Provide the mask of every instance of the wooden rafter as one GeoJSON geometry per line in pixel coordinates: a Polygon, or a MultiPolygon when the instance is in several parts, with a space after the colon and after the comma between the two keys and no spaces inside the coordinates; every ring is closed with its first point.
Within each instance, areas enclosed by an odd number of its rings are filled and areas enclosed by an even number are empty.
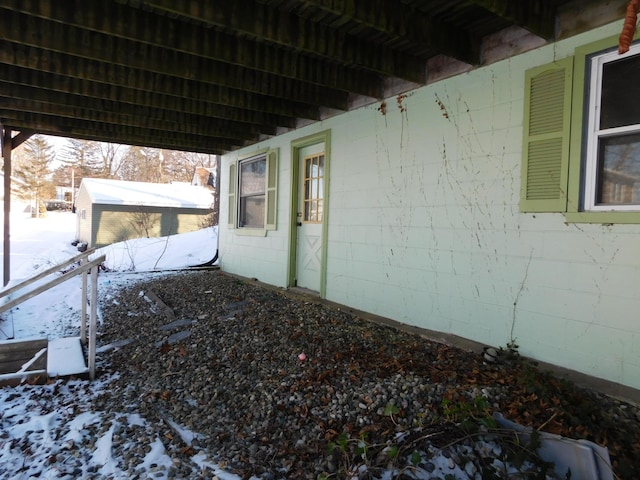
{"type": "Polygon", "coordinates": [[[407,42],[422,46],[467,63],[476,64],[480,62],[480,42],[472,33],[461,31],[446,22],[436,20],[413,9],[399,7],[397,1],[391,0],[305,0],[304,4],[310,4],[344,18],[348,18],[357,23],[377,31],[386,36],[392,41],[400,41],[407,42]]]}
{"type": "MultiPolygon", "coordinates": [[[[290,83],[292,79],[325,89],[332,89],[376,97],[382,95],[382,83],[379,76],[324,63],[298,55],[294,52],[279,51],[268,45],[233,37],[224,33],[206,29],[196,30],[200,36],[183,26],[183,31],[167,26],[168,32],[154,25],[146,25],[140,20],[133,19],[132,25],[113,19],[113,23],[104,25],[100,31],[91,28],[97,28],[98,22],[85,28],[80,28],[81,22],[64,23],[18,13],[8,17],[0,8],[0,28],[5,38],[19,43],[60,52],[65,51],[75,56],[107,62],[131,68],[141,68],[140,62],[144,61],[146,69],[157,73],[191,79],[195,78],[195,72],[199,72],[199,80],[208,83],[230,86],[239,79],[255,79],[255,93],[274,94],[273,90],[264,87],[290,83]],[[27,35],[31,31],[40,32],[37,36],[27,35]],[[104,33],[111,30],[111,35],[104,33]]],[[[53,0],[43,0],[40,4],[53,3],[48,10],[57,12],[56,3],[62,12],[69,6],[53,0]]],[[[73,17],[81,16],[84,7],[79,5],[80,11],[73,17]]],[[[103,18],[111,18],[116,14],[106,14],[103,18]]],[[[109,7],[104,7],[105,13],[109,12],[109,7]]]]}
{"type": "Polygon", "coordinates": [[[471,64],[479,64],[483,37],[515,24],[546,38],[552,38],[557,8],[569,0],[341,0],[0,0],[0,122],[10,128],[64,136],[219,154],[251,144],[322,118],[426,82],[426,64],[433,56],[445,56],[471,64]]]}
{"type": "MultiPolygon", "coordinates": [[[[0,41],[0,64],[5,64],[6,78],[12,74],[10,68],[16,66],[22,68],[26,73],[19,82],[61,91],[73,92],[91,96],[90,92],[94,92],[99,98],[116,99],[128,99],[135,103],[141,98],[155,94],[166,95],[165,99],[154,104],[161,108],[175,108],[175,98],[186,104],[181,108],[188,108],[187,99],[195,99],[204,106],[209,103],[288,117],[295,117],[316,120],[320,118],[316,104],[311,101],[305,102],[295,102],[290,100],[247,92],[240,89],[206,84],[196,81],[160,75],[142,70],[134,70],[112,64],[76,58],[63,54],[0,41]]],[[[347,109],[347,95],[342,93],[334,99],[328,98],[332,108],[347,109]]]]}
{"type": "MultiPolygon", "coordinates": [[[[334,85],[324,86],[314,83],[299,81],[283,76],[269,74],[259,70],[212,60],[204,60],[194,55],[188,55],[178,52],[105,35],[54,22],[50,22],[21,14],[9,16],[0,9],[0,30],[4,39],[19,44],[38,48],[46,51],[63,52],[72,56],[137,70],[188,80],[197,80],[202,83],[233,88],[239,84],[243,85],[245,90],[254,93],[280,98],[287,91],[290,99],[316,104],[323,98],[336,98],[341,95],[345,95],[349,89],[345,84],[338,88],[334,85]],[[34,30],[39,35],[30,35],[34,30]]],[[[363,85],[359,93],[376,97],[382,93],[381,85],[363,85]]]]}
{"type": "Polygon", "coordinates": [[[419,83],[425,80],[425,60],[419,57],[396,51],[383,45],[376,47],[354,36],[341,32],[319,23],[315,23],[292,13],[275,9],[268,5],[250,0],[236,0],[215,5],[210,2],[201,2],[189,0],[152,0],[145,3],[155,9],[171,14],[178,14],[187,18],[222,28],[232,28],[250,37],[264,40],[288,49],[330,59],[348,65],[356,65],[361,68],[387,76],[392,76],[419,83]]]}
{"type": "Polygon", "coordinates": [[[553,39],[555,32],[556,8],[548,2],[537,0],[520,0],[516,1],[508,0],[474,0],[472,2],[501,17],[507,19],[533,33],[545,39],[553,39]]]}
{"type": "Polygon", "coordinates": [[[29,128],[44,134],[117,143],[122,143],[123,139],[129,139],[132,144],[153,147],[217,154],[244,146],[245,142],[231,142],[227,139],[219,138],[214,135],[202,136],[178,133],[171,131],[148,129],[144,130],[137,127],[109,124],[101,122],[88,122],[64,117],[26,112],[7,111],[0,109],[0,118],[19,129],[29,128]]]}
{"type": "Polygon", "coordinates": [[[225,129],[250,132],[252,134],[260,134],[275,135],[278,126],[292,127],[294,119],[236,109],[208,104],[201,105],[193,101],[181,102],[174,97],[164,98],[150,92],[145,96],[150,98],[140,98],[142,94],[135,95],[134,101],[127,101],[127,97],[100,96],[94,91],[83,93],[79,90],[66,92],[45,88],[41,83],[36,87],[30,84],[0,81],[0,96],[9,97],[4,107],[9,109],[10,99],[38,102],[43,107],[47,104],[54,107],[58,105],[64,110],[75,109],[88,112],[92,111],[105,116],[112,115],[115,122],[135,122],[136,116],[143,115],[148,121],[167,122],[211,132],[211,129],[225,129]]]}

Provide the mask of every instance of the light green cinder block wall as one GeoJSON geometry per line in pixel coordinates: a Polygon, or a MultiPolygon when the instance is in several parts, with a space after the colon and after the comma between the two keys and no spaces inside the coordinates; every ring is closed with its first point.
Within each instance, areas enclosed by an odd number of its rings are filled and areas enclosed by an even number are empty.
{"type": "Polygon", "coordinates": [[[221,186],[220,256],[223,270],[287,287],[291,190],[291,141],[328,128],[331,132],[331,173],[325,298],[419,327],[456,334],[490,345],[504,346],[514,338],[524,355],[640,389],[640,225],[567,224],[562,213],[522,214],[519,208],[525,70],[572,54],[576,47],[620,33],[618,22],[407,93],[399,110],[396,98],[387,99],[386,116],[373,104],[281,136],[223,158],[223,177],[231,161],[256,149],[280,147],[278,229],[262,237],[247,237],[226,228],[226,181],[221,186]]]}

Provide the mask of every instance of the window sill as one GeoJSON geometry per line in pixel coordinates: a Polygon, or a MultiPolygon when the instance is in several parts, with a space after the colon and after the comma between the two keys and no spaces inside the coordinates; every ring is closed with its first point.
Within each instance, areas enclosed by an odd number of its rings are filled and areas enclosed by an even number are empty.
{"type": "Polygon", "coordinates": [[[266,229],[248,228],[244,227],[240,227],[240,228],[233,229],[235,233],[240,236],[266,237],[267,231],[266,229]]]}
{"type": "Polygon", "coordinates": [[[565,212],[565,218],[568,223],[581,223],[604,224],[640,224],[640,211],[635,212],[609,211],[591,211],[587,212],[565,212]]]}

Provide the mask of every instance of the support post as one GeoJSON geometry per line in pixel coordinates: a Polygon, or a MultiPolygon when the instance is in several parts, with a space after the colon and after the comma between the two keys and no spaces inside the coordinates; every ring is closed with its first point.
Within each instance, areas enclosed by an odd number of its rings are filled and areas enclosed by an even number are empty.
{"type": "Polygon", "coordinates": [[[3,218],[4,227],[3,234],[3,286],[6,286],[10,280],[10,213],[11,191],[11,173],[12,131],[10,127],[1,127],[2,139],[1,145],[2,149],[4,181],[3,218]]]}
{"type": "Polygon", "coordinates": [[[91,280],[90,318],[88,354],[88,364],[90,380],[95,380],[96,346],[97,324],[97,295],[98,265],[96,265],[90,270],[91,280]]]}
{"type": "MultiPolygon", "coordinates": [[[[80,335],[80,340],[83,345],[86,343],[87,335],[86,333],[87,319],[87,271],[82,272],[81,303],[81,307],[80,328],[81,326],[80,335]]],[[[80,265],[82,265],[86,260],[81,258],[80,265]]]]}

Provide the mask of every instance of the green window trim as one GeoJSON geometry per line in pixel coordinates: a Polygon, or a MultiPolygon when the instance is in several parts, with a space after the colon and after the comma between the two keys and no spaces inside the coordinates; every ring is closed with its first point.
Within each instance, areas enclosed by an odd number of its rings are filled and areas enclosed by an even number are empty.
{"type": "Polygon", "coordinates": [[[611,48],[617,48],[618,40],[615,36],[577,48],[574,56],[528,70],[525,74],[525,97],[523,131],[523,150],[520,212],[550,212],[563,213],[568,223],[619,224],[640,224],[640,211],[583,211],[581,198],[583,187],[583,135],[585,99],[585,80],[588,57],[593,54],[611,48]],[[542,95],[543,88],[549,88],[550,95],[542,95]],[[544,116],[554,115],[552,119],[544,116]],[[563,96],[558,98],[560,91],[563,96]]]}
{"type": "Polygon", "coordinates": [[[244,159],[239,159],[233,162],[229,166],[229,183],[228,206],[228,228],[235,230],[236,234],[240,235],[255,236],[266,236],[266,232],[270,230],[276,230],[277,226],[277,195],[278,181],[279,149],[269,149],[250,155],[254,157],[265,153],[266,165],[265,214],[265,223],[264,228],[238,227],[238,185],[239,181],[238,172],[238,162],[244,159]]]}

